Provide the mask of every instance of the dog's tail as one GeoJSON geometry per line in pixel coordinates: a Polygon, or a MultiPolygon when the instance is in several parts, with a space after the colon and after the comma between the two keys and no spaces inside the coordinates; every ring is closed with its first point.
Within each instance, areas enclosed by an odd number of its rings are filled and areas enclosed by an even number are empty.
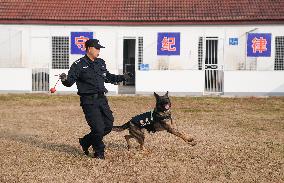
{"type": "Polygon", "coordinates": [[[130,124],[130,122],[128,122],[120,126],[113,126],[112,131],[114,131],[118,132],[123,131],[129,128],[130,124]]]}

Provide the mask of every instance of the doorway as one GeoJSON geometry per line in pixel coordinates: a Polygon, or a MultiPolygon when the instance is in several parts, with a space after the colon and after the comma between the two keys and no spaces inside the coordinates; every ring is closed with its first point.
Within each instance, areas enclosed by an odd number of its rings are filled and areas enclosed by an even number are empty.
{"type": "Polygon", "coordinates": [[[220,45],[218,37],[206,37],[205,42],[205,60],[204,64],[205,76],[205,86],[204,93],[207,94],[218,94],[223,93],[223,76],[224,78],[223,70],[222,66],[219,65],[219,52],[218,52],[220,45]]]}
{"type": "Polygon", "coordinates": [[[118,91],[119,94],[135,94],[135,69],[136,51],[136,39],[125,39],[127,38],[123,39],[123,73],[127,73],[128,72],[132,73],[134,77],[127,81],[125,81],[119,86],[118,91]]]}

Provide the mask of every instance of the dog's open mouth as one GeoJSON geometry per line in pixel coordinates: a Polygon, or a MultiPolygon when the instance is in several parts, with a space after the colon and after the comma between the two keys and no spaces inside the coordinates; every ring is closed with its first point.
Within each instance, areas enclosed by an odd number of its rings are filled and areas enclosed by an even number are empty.
{"type": "Polygon", "coordinates": [[[167,104],[163,107],[167,110],[171,109],[170,108],[170,104],[167,104]]]}

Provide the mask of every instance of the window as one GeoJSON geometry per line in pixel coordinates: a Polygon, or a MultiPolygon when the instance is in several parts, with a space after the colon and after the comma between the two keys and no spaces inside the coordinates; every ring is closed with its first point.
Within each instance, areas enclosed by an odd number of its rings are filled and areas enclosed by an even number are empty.
{"type": "Polygon", "coordinates": [[[275,61],[274,70],[284,70],[284,36],[277,36],[275,39],[275,61]]]}
{"type": "Polygon", "coordinates": [[[144,63],[143,62],[143,37],[138,37],[138,70],[140,70],[140,64],[144,63]]]}
{"type": "Polygon", "coordinates": [[[2,28],[1,26],[0,33],[0,48],[1,52],[0,57],[0,68],[19,68],[23,67],[22,58],[22,31],[12,30],[12,28],[9,29],[4,27],[2,28]]]}
{"type": "Polygon", "coordinates": [[[202,70],[202,66],[203,54],[203,37],[199,37],[198,46],[198,70],[202,70]]]}
{"type": "Polygon", "coordinates": [[[54,36],[53,38],[52,36],[52,69],[69,69],[69,37],[54,36]]]}

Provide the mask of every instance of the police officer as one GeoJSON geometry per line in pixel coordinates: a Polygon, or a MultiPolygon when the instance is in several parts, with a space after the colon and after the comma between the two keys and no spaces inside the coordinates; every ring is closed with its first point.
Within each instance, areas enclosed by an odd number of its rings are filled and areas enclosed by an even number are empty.
{"type": "Polygon", "coordinates": [[[104,136],[111,132],[113,125],[114,119],[107,100],[105,93],[107,93],[107,90],[104,85],[105,82],[116,84],[120,82],[128,80],[132,77],[132,73],[127,73],[123,75],[116,75],[109,73],[106,67],[105,60],[98,58],[101,48],[106,48],[101,45],[97,39],[90,39],[85,42],[86,55],[73,63],[68,73],[68,77],[64,72],[60,76],[63,85],[67,87],[71,87],[76,81],[78,92],[79,97],[80,95],[80,104],[83,110],[87,122],[90,127],[91,131],[90,133],[85,135],[83,138],[79,138],[79,142],[85,154],[89,155],[88,147],[92,146],[94,150],[94,157],[100,159],[105,159],[104,150],[105,146],[103,140],[104,136]]]}

